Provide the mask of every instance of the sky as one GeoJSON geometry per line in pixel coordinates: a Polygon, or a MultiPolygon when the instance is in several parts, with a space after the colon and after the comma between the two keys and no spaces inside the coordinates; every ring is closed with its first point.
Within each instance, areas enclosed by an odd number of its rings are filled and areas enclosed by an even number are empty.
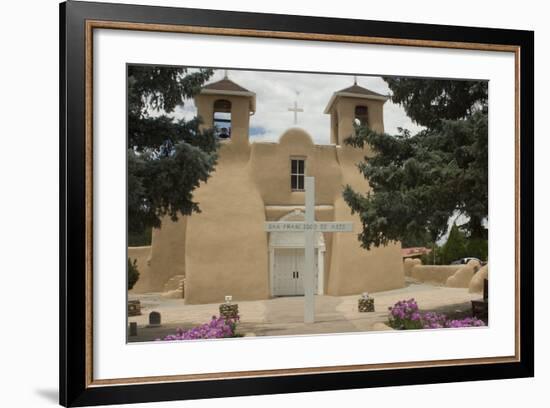
{"type": "MultiPolygon", "coordinates": [[[[294,126],[294,113],[289,111],[288,107],[293,107],[295,100],[304,111],[298,113],[298,121],[297,126],[306,130],[317,144],[330,144],[330,120],[329,115],[323,113],[330,98],[333,93],[347,87],[353,85],[354,77],[350,75],[274,72],[255,71],[228,70],[227,74],[230,79],[248,90],[256,93],[256,112],[250,119],[250,141],[278,141],[279,137],[289,128],[294,126]]],[[[390,134],[396,134],[398,126],[409,130],[414,133],[421,128],[415,125],[407,115],[402,107],[387,100],[384,106],[384,115],[385,131],[390,134]]],[[[371,76],[357,76],[358,85],[387,96],[391,92],[381,77],[371,76]]],[[[184,105],[177,107],[173,115],[176,118],[190,119],[196,115],[196,109],[192,100],[187,100],[184,105]]],[[[215,82],[223,78],[225,70],[216,70],[209,83],[215,82]]]]}

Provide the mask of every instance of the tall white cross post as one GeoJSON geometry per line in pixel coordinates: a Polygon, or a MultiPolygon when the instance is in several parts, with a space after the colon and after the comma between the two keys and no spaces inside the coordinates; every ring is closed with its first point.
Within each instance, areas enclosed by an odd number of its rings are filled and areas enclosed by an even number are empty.
{"type": "Polygon", "coordinates": [[[304,323],[314,323],[315,319],[315,296],[315,232],[352,232],[353,226],[353,222],[315,222],[315,177],[305,177],[305,222],[299,222],[278,221],[270,222],[266,222],[265,230],[269,232],[286,231],[304,232],[305,238],[305,267],[304,290],[304,323]]]}

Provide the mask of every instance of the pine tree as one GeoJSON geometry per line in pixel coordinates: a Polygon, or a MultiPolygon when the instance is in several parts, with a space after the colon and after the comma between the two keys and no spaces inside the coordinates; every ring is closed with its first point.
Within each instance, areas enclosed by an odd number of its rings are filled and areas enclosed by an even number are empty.
{"type": "Polygon", "coordinates": [[[384,78],[393,92],[392,99],[395,103],[401,104],[410,118],[425,128],[414,135],[402,128],[397,135],[376,132],[366,127],[356,127],[355,133],[347,138],[346,143],[356,147],[369,146],[374,153],[357,166],[368,181],[372,190],[366,194],[354,190],[348,185],[344,191],[344,198],[354,213],[358,213],[363,224],[360,239],[364,247],[385,245],[393,241],[412,241],[425,240],[426,232],[434,243],[446,232],[449,218],[458,213],[470,218],[464,228],[472,238],[486,239],[488,233],[482,224],[488,213],[488,132],[487,81],[453,81],[401,78],[384,78]]]}
{"type": "Polygon", "coordinates": [[[465,235],[459,228],[456,224],[453,224],[450,231],[449,236],[446,242],[441,249],[441,254],[442,256],[441,263],[448,264],[461,258],[468,256],[466,244],[467,244],[465,235]]]}
{"type": "Polygon", "coordinates": [[[212,130],[200,131],[199,126],[201,122],[198,117],[188,121],[183,120],[175,121],[170,115],[178,105],[183,105],[185,100],[196,95],[214,72],[210,69],[202,69],[190,72],[184,67],[145,66],[129,65],[128,70],[128,151],[127,156],[128,182],[128,227],[129,233],[141,234],[151,227],[160,227],[162,217],[169,215],[174,222],[181,215],[189,215],[200,210],[199,205],[193,199],[193,192],[201,183],[206,181],[216,165],[218,142],[212,130]]]}
{"type": "Polygon", "coordinates": [[[477,258],[482,261],[488,261],[488,240],[481,238],[468,238],[466,244],[466,251],[467,255],[465,256],[473,257],[477,258]]]}

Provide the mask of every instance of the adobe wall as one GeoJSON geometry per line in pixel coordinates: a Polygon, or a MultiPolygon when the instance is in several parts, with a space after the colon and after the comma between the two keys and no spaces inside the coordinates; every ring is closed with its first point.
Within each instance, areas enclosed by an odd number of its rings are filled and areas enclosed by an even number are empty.
{"type": "Polygon", "coordinates": [[[185,258],[186,222],[187,218],[180,215],[177,222],[173,222],[169,216],[163,217],[160,229],[153,229],[152,234],[151,256],[149,282],[147,285],[149,291],[156,292],[163,290],[165,282],[175,275],[185,275],[185,258]]]}
{"type": "Polygon", "coordinates": [[[144,293],[150,291],[150,286],[151,282],[150,273],[151,270],[149,265],[151,258],[151,246],[142,246],[138,247],[128,247],[128,257],[132,263],[135,259],[136,263],[139,273],[139,278],[138,280],[130,292],[131,293],[144,293]]]}
{"type": "Polygon", "coordinates": [[[325,293],[332,295],[345,295],[386,290],[404,287],[404,278],[400,244],[393,244],[368,251],[361,247],[357,237],[362,228],[358,215],[353,215],[342,197],[342,185],[350,184],[358,191],[364,191],[369,185],[357,170],[356,163],[362,160],[365,151],[348,147],[314,145],[309,134],[295,127],[282,135],[279,143],[254,143],[249,146],[237,146],[230,142],[222,144],[218,165],[208,182],[201,185],[193,194],[203,212],[179,219],[178,223],[164,222],[161,230],[154,230],[151,269],[154,288],[159,290],[171,276],[186,274],[185,294],[186,304],[223,302],[225,295],[231,295],[235,301],[269,298],[269,274],[268,233],[264,231],[264,221],[277,219],[284,214],[266,210],[266,206],[270,208],[282,208],[285,213],[304,205],[304,192],[292,191],[289,182],[291,156],[306,157],[306,175],[316,177],[316,205],[322,209],[315,212],[318,221],[351,221],[354,225],[353,233],[324,234],[326,247],[325,262],[325,293]]]}
{"type": "Polygon", "coordinates": [[[410,269],[410,276],[422,282],[435,283],[442,284],[446,284],[448,278],[455,274],[464,265],[416,265],[410,269]]]}
{"type": "Polygon", "coordinates": [[[338,162],[342,176],[342,182],[338,187],[334,200],[335,219],[339,221],[353,221],[353,233],[344,233],[334,234],[332,255],[327,293],[334,295],[344,295],[357,294],[363,292],[375,292],[404,287],[404,276],[400,242],[383,247],[373,247],[369,250],[362,248],[358,239],[358,235],[362,230],[362,224],[357,214],[352,215],[349,207],[342,197],[341,186],[350,185],[354,190],[365,194],[369,189],[369,185],[361,173],[357,170],[356,164],[363,160],[365,154],[369,154],[367,150],[354,149],[348,146],[337,146],[336,150],[338,162]]]}
{"type": "Polygon", "coordinates": [[[406,276],[411,276],[411,274],[412,268],[418,265],[422,265],[422,263],[420,259],[416,258],[405,258],[403,262],[403,268],[405,277],[406,276]]]}
{"type": "Polygon", "coordinates": [[[232,295],[234,301],[264,299],[269,297],[268,251],[267,235],[264,229],[265,218],[264,203],[250,174],[248,162],[240,152],[234,151],[229,143],[223,146],[219,161],[214,173],[207,183],[203,183],[194,195],[202,211],[187,218],[187,237],[185,245],[186,259],[185,302],[189,304],[212,303],[222,303],[226,295],[232,295]]]}
{"type": "Polygon", "coordinates": [[[485,265],[477,272],[471,280],[468,286],[469,290],[469,293],[483,293],[483,289],[484,279],[488,279],[488,265],[485,265]]]}
{"type": "MultiPolygon", "coordinates": [[[[319,221],[334,221],[334,200],[338,190],[342,184],[341,172],[338,163],[334,146],[326,145],[315,145],[309,135],[303,130],[299,128],[290,128],[280,138],[279,143],[252,143],[249,170],[251,176],[254,180],[255,187],[261,196],[266,208],[266,221],[276,221],[296,208],[304,209],[305,193],[300,191],[292,191],[290,183],[290,157],[302,157],[306,159],[306,175],[316,177],[315,194],[315,202],[316,206],[315,219],[319,221]]],[[[329,279],[333,237],[337,234],[325,233],[324,237],[326,250],[324,260],[324,287],[327,288],[329,279]]],[[[270,235],[266,233],[266,241],[270,235]]]]}
{"type": "Polygon", "coordinates": [[[406,258],[403,263],[405,275],[422,282],[443,285],[447,287],[462,288],[468,288],[470,293],[482,293],[483,289],[483,280],[488,278],[488,264],[482,267],[478,261],[474,260],[470,260],[466,265],[462,264],[454,265],[422,265],[420,259],[416,259],[406,258]]]}
{"type": "Polygon", "coordinates": [[[251,174],[266,205],[304,206],[304,192],[292,191],[289,181],[290,169],[290,157],[306,157],[306,174],[316,178],[316,190],[315,201],[317,206],[332,206],[333,210],[328,216],[320,211],[316,211],[316,219],[320,221],[330,220],[354,222],[353,233],[324,234],[326,246],[325,267],[326,293],[332,295],[358,294],[367,291],[378,291],[404,287],[404,280],[400,244],[391,244],[387,247],[373,248],[369,251],[361,247],[356,235],[363,229],[358,214],[352,215],[349,207],[342,198],[342,187],[348,183],[358,191],[368,190],[368,184],[355,165],[362,160],[366,151],[345,146],[339,147],[331,145],[314,145],[310,136],[301,128],[290,128],[281,137],[279,143],[255,143],[251,145],[251,174]]]}
{"type": "Polygon", "coordinates": [[[475,260],[470,260],[466,265],[462,265],[462,268],[458,269],[455,273],[447,279],[446,284],[447,287],[464,288],[468,288],[470,282],[476,273],[481,267],[479,262],[475,260]]]}

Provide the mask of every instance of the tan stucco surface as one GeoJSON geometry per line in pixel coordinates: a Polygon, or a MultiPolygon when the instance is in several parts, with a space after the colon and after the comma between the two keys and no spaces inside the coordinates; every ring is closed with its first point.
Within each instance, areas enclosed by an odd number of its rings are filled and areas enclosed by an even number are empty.
{"type": "Polygon", "coordinates": [[[185,275],[185,257],[186,217],[180,217],[177,222],[171,221],[169,217],[165,217],[162,221],[162,229],[153,229],[152,235],[151,256],[151,260],[150,265],[153,272],[150,276],[148,286],[153,291],[162,291],[165,283],[173,276],[178,275],[185,275]]]}
{"type": "Polygon", "coordinates": [[[366,106],[368,110],[369,126],[374,130],[380,132],[384,132],[383,109],[383,102],[379,100],[369,100],[360,98],[346,97],[339,97],[333,107],[331,114],[331,142],[340,145],[344,145],[344,139],[352,134],[354,130],[353,123],[356,106],[366,106]]]}
{"type": "Polygon", "coordinates": [[[204,303],[222,301],[226,295],[231,295],[236,300],[245,300],[262,299],[268,297],[268,272],[267,234],[264,230],[265,214],[263,201],[254,183],[248,162],[238,151],[236,155],[230,150],[226,151],[223,146],[214,176],[196,191],[195,198],[200,203],[201,213],[187,217],[187,237],[185,245],[186,257],[186,273],[185,298],[187,303],[204,303]]]}
{"type": "Polygon", "coordinates": [[[420,259],[414,258],[405,258],[403,263],[404,275],[407,276],[411,276],[411,269],[417,265],[422,265],[422,261],[420,259]]]}
{"type": "Polygon", "coordinates": [[[488,265],[485,265],[477,272],[471,280],[468,287],[469,289],[469,293],[483,293],[483,285],[484,279],[488,279],[488,265]]]}
{"type": "Polygon", "coordinates": [[[138,280],[130,292],[131,293],[144,293],[154,291],[154,288],[149,284],[151,283],[150,276],[151,269],[149,264],[151,260],[151,246],[141,246],[139,247],[128,247],[128,257],[132,262],[135,260],[140,275],[138,280]]]}
{"type": "MultiPolygon", "coordinates": [[[[343,186],[349,185],[364,194],[370,187],[355,165],[371,152],[342,145],[316,145],[305,129],[291,128],[282,134],[277,143],[250,143],[248,138],[250,101],[247,97],[231,95],[223,98],[231,101],[231,140],[222,141],[217,167],[210,179],[194,192],[194,199],[198,202],[202,212],[188,217],[183,217],[176,223],[164,219],[161,229],[154,231],[151,264],[153,287],[159,289],[173,275],[185,274],[185,303],[192,304],[222,302],[227,294],[235,300],[256,300],[270,297],[269,233],[264,231],[264,221],[277,220],[304,205],[304,193],[290,190],[290,158],[304,158],[306,162],[306,175],[316,177],[316,219],[320,221],[352,221],[354,229],[353,233],[324,234],[326,249],[324,261],[324,290],[327,295],[346,295],[400,288],[404,286],[404,277],[400,243],[368,250],[362,249],[356,235],[363,229],[359,217],[352,214],[342,197],[343,186]]],[[[332,125],[339,132],[338,141],[342,140],[353,132],[353,114],[356,104],[369,105],[369,122],[375,129],[383,131],[382,101],[340,97],[330,117],[338,117],[338,126],[332,125]]],[[[196,99],[196,105],[206,127],[212,123],[213,103],[222,96],[200,94],[196,99]]]]}
{"type": "Polygon", "coordinates": [[[450,287],[461,288],[468,288],[469,284],[475,273],[479,270],[480,266],[479,262],[474,260],[470,260],[466,265],[456,271],[453,275],[448,278],[446,282],[446,286],[450,287]]]}
{"type": "Polygon", "coordinates": [[[415,265],[411,270],[411,277],[422,282],[428,282],[433,283],[446,284],[448,278],[455,274],[457,271],[463,267],[463,265],[415,265]]]}

